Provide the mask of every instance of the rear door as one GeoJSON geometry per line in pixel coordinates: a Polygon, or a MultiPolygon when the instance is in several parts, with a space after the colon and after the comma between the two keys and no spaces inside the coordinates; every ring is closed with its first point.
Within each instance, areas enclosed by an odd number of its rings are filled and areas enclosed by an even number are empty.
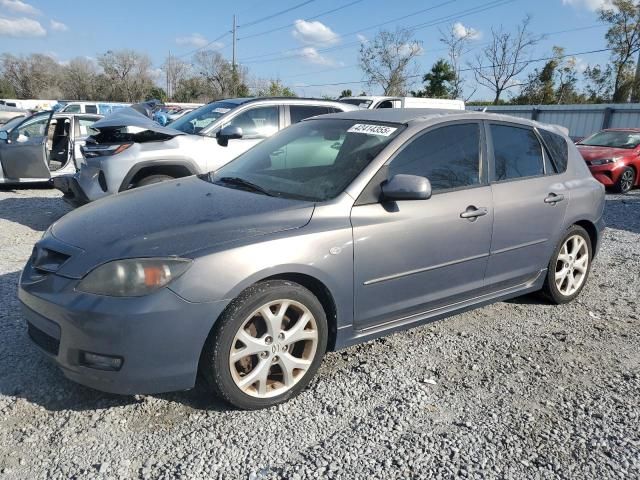
{"type": "Polygon", "coordinates": [[[28,118],[10,132],[9,137],[0,147],[0,160],[5,178],[14,180],[23,179],[50,179],[47,154],[47,143],[49,126],[53,112],[47,112],[34,115],[28,118]]]}
{"type": "Polygon", "coordinates": [[[554,168],[534,129],[523,125],[498,122],[487,122],[487,129],[491,164],[490,169],[494,206],[494,223],[491,249],[486,278],[488,286],[493,289],[510,287],[533,280],[548,263],[561,231],[569,198],[569,192],[554,168]]]}

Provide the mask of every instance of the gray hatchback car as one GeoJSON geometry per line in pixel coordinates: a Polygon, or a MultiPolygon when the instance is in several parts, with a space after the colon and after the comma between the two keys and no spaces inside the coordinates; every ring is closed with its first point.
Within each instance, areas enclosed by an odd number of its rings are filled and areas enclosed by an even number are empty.
{"type": "Polygon", "coordinates": [[[603,229],[604,189],[591,175],[573,143],[556,128],[512,117],[472,112],[391,109],[346,112],[309,119],[283,130],[216,171],[122,193],[74,211],[52,225],[35,247],[21,277],[19,291],[31,339],[60,365],[68,378],[100,390],[125,394],[160,392],[193,388],[200,370],[216,393],[238,408],[252,409],[266,407],[290,399],[311,381],[325,352],[415,326],[485,304],[541,290],[556,304],[572,301],[584,287],[603,229]]]}

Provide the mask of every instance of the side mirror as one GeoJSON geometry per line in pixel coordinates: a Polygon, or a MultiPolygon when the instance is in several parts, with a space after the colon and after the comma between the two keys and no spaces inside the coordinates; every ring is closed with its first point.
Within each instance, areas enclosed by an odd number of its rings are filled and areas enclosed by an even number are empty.
{"type": "Polygon", "coordinates": [[[9,140],[8,139],[8,135],[7,131],[3,131],[5,130],[1,131],[0,132],[0,140],[5,141],[9,140]]]}
{"type": "Polygon", "coordinates": [[[235,126],[231,125],[227,125],[220,130],[216,135],[218,144],[224,147],[228,146],[228,141],[232,139],[238,139],[242,138],[243,134],[242,128],[235,126]]]}
{"type": "Polygon", "coordinates": [[[402,174],[392,176],[389,180],[382,184],[382,194],[384,199],[389,200],[425,200],[430,198],[432,194],[431,184],[427,178],[419,176],[402,174]]]}

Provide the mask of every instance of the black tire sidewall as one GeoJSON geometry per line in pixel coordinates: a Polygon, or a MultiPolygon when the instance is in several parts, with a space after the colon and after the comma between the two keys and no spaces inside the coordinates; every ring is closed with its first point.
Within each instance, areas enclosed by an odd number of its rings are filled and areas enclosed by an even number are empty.
{"type": "Polygon", "coordinates": [[[619,179],[616,183],[614,190],[619,193],[626,193],[633,189],[634,183],[635,185],[636,174],[635,170],[631,167],[627,166],[620,175],[619,179]],[[631,187],[627,190],[623,189],[622,186],[622,178],[625,172],[626,172],[630,170],[633,176],[633,181],[631,187]]]}
{"type": "Polygon", "coordinates": [[[218,320],[206,343],[201,363],[202,371],[209,384],[213,387],[216,393],[226,401],[237,408],[251,410],[269,407],[287,401],[306,387],[315,374],[320,365],[326,349],[328,334],[326,315],[321,304],[315,295],[299,284],[288,281],[275,280],[261,282],[250,287],[233,300],[218,320]],[[241,391],[236,385],[231,375],[229,363],[229,354],[233,340],[238,330],[250,314],[266,303],[280,299],[294,300],[306,306],[314,316],[318,331],[318,344],[315,356],[310,367],[302,378],[289,390],[278,396],[263,399],[250,396],[241,391]]]}
{"type": "Polygon", "coordinates": [[[168,175],[151,175],[141,179],[141,180],[136,183],[136,187],[141,187],[155,184],[160,183],[167,181],[174,180],[175,178],[168,175]]]}
{"type": "Polygon", "coordinates": [[[593,254],[591,240],[585,229],[577,225],[572,225],[566,232],[557,246],[548,265],[547,274],[543,291],[545,294],[553,303],[560,304],[568,303],[575,299],[582,291],[588,280],[592,264],[593,254]],[[578,290],[569,296],[563,295],[558,289],[555,283],[555,270],[558,256],[561,249],[568,238],[577,234],[582,236],[587,245],[589,259],[585,278],[578,290]]]}

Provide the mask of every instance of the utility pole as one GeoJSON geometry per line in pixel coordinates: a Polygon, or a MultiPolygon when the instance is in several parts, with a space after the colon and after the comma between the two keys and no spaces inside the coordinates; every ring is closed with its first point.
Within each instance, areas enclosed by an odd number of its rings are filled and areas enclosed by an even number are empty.
{"type": "Polygon", "coordinates": [[[166,77],[166,91],[168,96],[170,97],[170,72],[169,74],[170,69],[170,65],[171,53],[169,49],[169,54],[167,62],[169,62],[165,65],[166,77]]]}
{"type": "Polygon", "coordinates": [[[236,53],[237,29],[236,16],[234,13],[233,17],[232,30],[232,83],[233,81],[232,87],[234,98],[236,95],[237,74],[236,71],[236,53]]]}

